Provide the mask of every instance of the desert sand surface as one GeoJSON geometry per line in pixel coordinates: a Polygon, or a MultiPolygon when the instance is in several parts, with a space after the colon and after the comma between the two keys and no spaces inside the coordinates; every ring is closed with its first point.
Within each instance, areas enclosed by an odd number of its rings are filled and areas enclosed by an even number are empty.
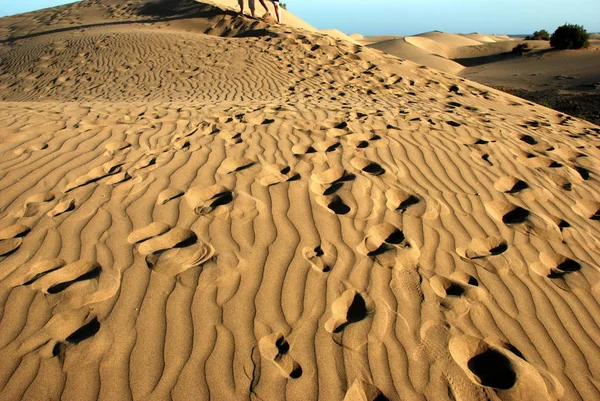
{"type": "Polygon", "coordinates": [[[595,123],[600,123],[600,51],[600,34],[590,34],[590,48],[583,50],[552,50],[548,41],[533,41],[522,38],[511,38],[505,35],[461,34],[452,34],[435,31],[417,35],[398,38],[375,37],[358,39],[359,43],[416,63],[457,75],[497,88],[561,111],[579,116],[595,123]],[[530,50],[525,53],[516,53],[511,50],[519,44],[526,44],[530,50]]]}
{"type": "Polygon", "coordinates": [[[103,0],[82,2],[0,20],[0,361],[0,400],[594,400],[600,398],[600,127],[465,79],[310,30],[239,16],[229,8],[185,0],[124,2],[103,0]]]}

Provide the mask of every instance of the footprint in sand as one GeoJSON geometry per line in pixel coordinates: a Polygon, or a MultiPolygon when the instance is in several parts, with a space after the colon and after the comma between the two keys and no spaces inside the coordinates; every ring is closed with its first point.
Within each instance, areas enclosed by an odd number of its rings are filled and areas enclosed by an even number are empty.
{"type": "Polygon", "coordinates": [[[385,169],[381,165],[366,158],[362,157],[355,157],[349,162],[354,168],[367,174],[376,176],[381,175],[385,173],[385,169]]]}
{"type": "Polygon", "coordinates": [[[178,227],[173,227],[163,222],[154,222],[132,232],[128,237],[128,242],[132,244],[138,244],[138,250],[140,254],[145,255],[147,265],[155,272],[170,276],[175,276],[191,268],[200,266],[213,257],[215,252],[213,247],[209,244],[199,240],[193,231],[178,227]]]}
{"type": "Polygon", "coordinates": [[[162,252],[157,252],[149,254],[146,258],[146,262],[153,271],[168,276],[175,276],[191,268],[198,267],[202,265],[213,257],[215,252],[213,247],[209,244],[199,240],[193,244],[182,247],[181,244],[162,252]]]}
{"type": "Polygon", "coordinates": [[[295,157],[300,157],[305,155],[310,154],[316,153],[316,149],[310,144],[297,144],[292,147],[292,152],[295,157]]]}
{"type": "Polygon", "coordinates": [[[344,215],[348,214],[352,209],[344,202],[340,196],[334,194],[332,195],[323,195],[316,198],[318,204],[324,207],[332,213],[339,215],[344,215]]]}
{"type": "Polygon", "coordinates": [[[68,199],[59,203],[51,210],[46,214],[51,217],[55,217],[64,213],[74,210],[76,206],[75,201],[74,199],[68,199]]]}
{"type": "Polygon", "coordinates": [[[326,322],[324,328],[331,333],[337,333],[341,331],[349,324],[363,320],[368,314],[367,304],[363,296],[354,289],[348,289],[339,297],[333,302],[331,307],[332,315],[326,322]]]}
{"type": "Polygon", "coordinates": [[[530,152],[525,154],[517,157],[517,161],[523,165],[532,168],[559,168],[564,166],[551,158],[546,156],[531,154],[530,152]]]}
{"type": "Polygon", "coordinates": [[[184,192],[176,188],[167,188],[159,193],[156,203],[158,205],[163,205],[174,199],[175,199],[184,195],[184,192]]]}
{"type": "Polygon", "coordinates": [[[23,239],[21,238],[9,238],[11,239],[0,240],[0,257],[4,257],[8,256],[17,250],[21,246],[23,239]]]}
{"type": "Polygon", "coordinates": [[[331,152],[335,150],[341,146],[341,144],[337,139],[331,138],[329,138],[319,142],[314,143],[314,148],[319,151],[324,152],[331,152]]]}
{"type": "Polygon", "coordinates": [[[118,142],[111,142],[106,144],[105,147],[105,153],[103,153],[107,156],[112,156],[119,151],[131,147],[130,143],[125,141],[122,141],[118,142]]]}
{"type": "Polygon", "coordinates": [[[521,207],[506,201],[499,200],[486,203],[485,206],[487,213],[496,220],[518,231],[528,234],[536,234],[543,238],[562,242],[563,238],[560,227],[556,224],[556,219],[550,218],[542,218],[521,207]]]}
{"type": "Polygon", "coordinates": [[[337,182],[343,181],[347,176],[346,170],[340,165],[329,168],[321,172],[314,173],[310,176],[312,181],[323,186],[330,186],[337,182]]]}
{"type": "Polygon", "coordinates": [[[64,356],[65,349],[69,346],[78,344],[89,338],[93,337],[100,329],[101,325],[97,318],[98,317],[93,317],[89,322],[85,324],[75,331],[68,335],[62,343],[58,343],[53,347],[52,354],[55,356],[64,356]]]}
{"type": "Polygon", "coordinates": [[[472,383],[490,390],[496,393],[487,396],[494,398],[498,397],[504,400],[522,400],[526,399],[545,400],[558,399],[562,395],[563,389],[554,378],[543,378],[536,368],[525,360],[522,354],[512,345],[492,340],[483,340],[466,335],[453,338],[449,343],[450,356],[463,371],[472,383]]]}
{"type": "Polygon", "coordinates": [[[27,153],[31,153],[49,148],[47,144],[43,142],[40,143],[35,143],[25,147],[14,150],[14,154],[18,155],[19,156],[27,153]]]}
{"type": "Polygon", "coordinates": [[[257,163],[255,161],[245,157],[241,157],[239,158],[231,158],[225,159],[217,170],[218,173],[223,174],[229,174],[241,171],[248,168],[252,166],[257,163]]]}
{"type": "Polygon", "coordinates": [[[355,379],[351,386],[347,391],[344,397],[343,401],[386,401],[389,399],[374,385],[364,380],[360,379],[355,379]]]}
{"type": "Polygon", "coordinates": [[[5,228],[0,231],[0,240],[4,240],[11,239],[19,237],[22,237],[27,234],[30,230],[28,226],[18,223],[5,228]]]}
{"type": "Polygon", "coordinates": [[[405,236],[401,229],[389,223],[382,223],[370,228],[363,241],[358,245],[357,250],[360,254],[368,256],[377,256],[405,242],[405,236]]]}
{"type": "Polygon", "coordinates": [[[353,181],[356,177],[355,175],[347,172],[341,165],[338,165],[311,175],[311,181],[310,188],[315,193],[325,195],[331,195],[341,188],[345,182],[353,181]]]}
{"type": "Polygon", "coordinates": [[[511,176],[503,176],[498,179],[494,184],[494,188],[500,192],[512,194],[517,193],[529,187],[527,183],[515,177],[511,176]]]}
{"type": "Polygon", "coordinates": [[[495,219],[507,225],[522,224],[526,222],[531,213],[527,210],[521,207],[505,201],[494,201],[490,202],[485,205],[488,214],[495,219]]]}
{"type": "Polygon", "coordinates": [[[148,255],[172,248],[179,245],[186,243],[186,244],[195,242],[197,238],[195,233],[190,230],[178,227],[174,227],[164,233],[144,240],[139,244],[138,249],[139,253],[143,255],[148,255]]]}
{"type": "Polygon", "coordinates": [[[157,236],[165,233],[172,228],[169,224],[161,222],[153,222],[148,225],[144,227],[135,230],[130,233],[127,239],[130,244],[135,244],[157,236]]]}
{"type": "Polygon", "coordinates": [[[135,163],[132,167],[135,170],[139,170],[155,165],[157,160],[157,156],[155,155],[148,155],[143,157],[135,163]]]}
{"type": "Polygon", "coordinates": [[[410,215],[422,215],[425,211],[426,206],[424,201],[418,196],[398,188],[387,189],[385,193],[386,199],[386,204],[387,208],[393,211],[397,211],[404,213],[410,210],[410,215]]]}
{"type": "Polygon", "coordinates": [[[173,149],[178,150],[182,150],[186,149],[190,147],[190,143],[189,139],[185,138],[177,138],[172,141],[172,143],[173,149]]]}
{"type": "Polygon", "coordinates": [[[493,166],[493,164],[489,159],[490,156],[489,153],[476,149],[472,151],[471,150],[470,156],[473,160],[476,163],[482,166],[486,167],[493,166]]]}
{"type": "Polygon", "coordinates": [[[219,206],[231,203],[233,199],[233,192],[223,185],[215,184],[208,187],[200,187],[198,186],[189,188],[185,194],[184,197],[185,202],[193,209],[196,215],[205,215],[211,212],[219,206]]]}
{"type": "Polygon", "coordinates": [[[506,251],[508,248],[507,242],[501,238],[491,236],[484,238],[475,238],[465,247],[460,247],[456,249],[458,255],[466,259],[475,259],[498,255],[506,251]]]}
{"type": "Polygon", "coordinates": [[[456,297],[460,297],[464,295],[476,295],[475,290],[478,290],[478,280],[464,272],[454,272],[449,278],[437,275],[432,277],[430,281],[430,284],[435,294],[442,299],[446,299],[456,297]]]}
{"type": "Polygon", "coordinates": [[[259,183],[264,186],[269,186],[274,185],[280,183],[298,180],[301,176],[294,171],[293,171],[290,166],[279,164],[267,164],[263,166],[264,173],[258,179],[259,183]]]}
{"type": "Polygon", "coordinates": [[[79,177],[74,182],[68,183],[65,189],[65,192],[68,192],[74,189],[85,185],[91,183],[95,182],[105,177],[121,172],[122,163],[117,161],[110,161],[106,163],[91,170],[86,174],[79,177]]]}
{"type": "Polygon", "coordinates": [[[233,146],[235,145],[243,142],[242,138],[242,134],[240,132],[222,131],[221,131],[219,135],[219,136],[223,138],[228,146],[233,146]]]}
{"type": "Polygon", "coordinates": [[[290,346],[283,334],[279,332],[275,332],[260,339],[258,345],[261,356],[272,363],[278,368],[280,373],[285,377],[295,379],[301,377],[302,373],[302,368],[289,354],[290,346]]]}
{"type": "Polygon", "coordinates": [[[542,276],[552,279],[561,278],[568,274],[579,271],[582,267],[580,263],[565,256],[557,253],[551,252],[553,253],[542,252],[539,257],[539,261],[531,264],[531,269],[536,273],[542,276]]]}
{"type": "Polygon", "coordinates": [[[40,211],[40,209],[48,205],[44,205],[55,199],[54,194],[47,192],[49,193],[41,193],[33,195],[26,199],[24,203],[22,212],[16,214],[19,217],[31,217],[37,215],[40,211]]]}
{"type": "Polygon", "coordinates": [[[2,258],[6,257],[10,255],[19,249],[22,243],[24,236],[30,231],[29,227],[22,224],[17,223],[10,226],[0,231],[0,257],[2,258]]]}
{"type": "Polygon", "coordinates": [[[113,175],[105,181],[105,184],[108,185],[114,186],[118,184],[131,179],[132,178],[131,174],[127,171],[122,171],[113,175]]]}
{"type": "Polygon", "coordinates": [[[346,142],[348,145],[356,150],[365,149],[370,145],[370,141],[375,140],[375,134],[352,134],[345,137],[346,142]]]}
{"type": "Polygon", "coordinates": [[[320,246],[312,247],[305,247],[302,252],[303,256],[310,264],[313,269],[320,272],[329,272],[335,264],[337,260],[337,250],[333,244],[327,241],[323,241],[320,246]]]}
{"type": "Polygon", "coordinates": [[[102,270],[99,264],[91,261],[81,260],[67,264],[63,259],[54,259],[52,260],[46,260],[34,263],[29,267],[25,275],[28,280],[22,284],[34,290],[38,290],[47,295],[57,294],[64,291],[71,286],[79,282],[87,280],[97,280],[102,270]]]}
{"type": "Polygon", "coordinates": [[[53,315],[43,327],[32,335],[19,346],[19,351],[24,354],[38,350],[42,357],[50,358],[57,356],[63,358],[65,349],[70,345],[77,344],[95,335],[100,329],[100,323],[97,317],[93,316],[85,309],[61,312],[53,315]]]}

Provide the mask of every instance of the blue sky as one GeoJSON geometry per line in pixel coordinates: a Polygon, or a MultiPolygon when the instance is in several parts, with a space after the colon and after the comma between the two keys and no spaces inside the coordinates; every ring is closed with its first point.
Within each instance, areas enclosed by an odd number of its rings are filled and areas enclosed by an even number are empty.
{"type": "MultiPolygon", "coordinates": [[[[488,33],[529,34],[536,30],[545,29],[552,33],[558,26],[568,22],[582,25],[590,32],[600,32],[600,0],[547,0],[541,1],[529,0],[337,0],[280,0],[287,3],[289,11],[320,29],[336,28],[346,33],[360,33],[366,35],[395,34],[405,35],[437,30],[454,33],[469,33],[473,32],[488,33]]],[[[0,0],[0,16],[9,15],[73,2],[68,0],[0,0]]]]}

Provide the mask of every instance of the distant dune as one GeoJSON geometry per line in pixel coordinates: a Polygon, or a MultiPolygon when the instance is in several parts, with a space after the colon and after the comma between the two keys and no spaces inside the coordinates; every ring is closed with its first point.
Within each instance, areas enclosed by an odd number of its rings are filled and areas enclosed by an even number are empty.
{"type": "MultiPolygon", "coordinates": [[[[0,19],[0,400],[40,401],[287,400],[352,401],[398,400],[474,401],[505,400],[600,400],[600,127],[478,83],[352,42],[370,39],[318,31],[285,12],[283,26],[271,19],[238,15],[234,2],[90,0],[0,19]]],[[[484,45],[500,46],[494,37],[449,35],[436,32],[405,38],[388,37],[378,45],[436,61],[450,72],[457,63],[447,58],[484,45]]]]}

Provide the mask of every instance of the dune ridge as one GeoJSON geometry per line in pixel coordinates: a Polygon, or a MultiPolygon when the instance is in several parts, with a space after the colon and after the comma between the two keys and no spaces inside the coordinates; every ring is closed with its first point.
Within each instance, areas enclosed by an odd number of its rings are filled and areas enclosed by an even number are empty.
{"type": "Polygon", "coordinates": [[[0,171],[0,399],[131,400],[265,399],[320,400],[399,399],[474,400],[586,400],[599,398],[600,324],[599,127],[475,83],[317,32],[255,20],[201,4],[177,20],[92,27],[35,35],[53,11],[74,25],[92,22],[109,7],[115,20],[138,18],[132,7],[118,1],[88,2],[0,20],[7,39],[1,45],[0,171]]]}

